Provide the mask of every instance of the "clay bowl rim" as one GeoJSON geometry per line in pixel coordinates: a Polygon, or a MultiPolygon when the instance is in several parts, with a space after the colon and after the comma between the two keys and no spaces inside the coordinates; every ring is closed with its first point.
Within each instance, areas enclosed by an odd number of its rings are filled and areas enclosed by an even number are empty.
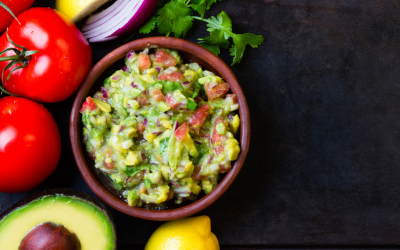
{"type": "Polygon", "coordinates": [[[249,149],[251,129],[250,128],[250,115],[246,99],[240,86],[235,76],[229,67],[218,57],[209,51],[202,47],[186,40],[168,37],[150,37],[133,41],[122,46],[111,52],[99,61],[91,70],[80,87],[75,98],[72,109],[70,119],[70,138],[74,157],[77,165],[84,179],[92,191],[106,203],[117,210],[128,215],[149,220],[164,221],[177,219],[187,217],[199,212],[214,203],[230,186],[240,171],[243,165],[249,149]],[[128,204],[112,194],[99,182],[90,169],[87,163],[82,149],[80,128],[80,122],[81,118],[79,110],[95,82],[101,75],[106,70],[112,65],[126,56],[127,53],[132,50],[138,51],[155,46],[162,48],[168,48],[186,52],[193,55],[209,64],[230,86],[233,93],[237,94],[239,103],[239,114],[241,119],[240,136],[240,143],[241,151],[238,158],[234,163],[232,168],[226,175],[213,191],[193,203],[178,208],[162,210],[151,210],[128,206],[128,204]]]}

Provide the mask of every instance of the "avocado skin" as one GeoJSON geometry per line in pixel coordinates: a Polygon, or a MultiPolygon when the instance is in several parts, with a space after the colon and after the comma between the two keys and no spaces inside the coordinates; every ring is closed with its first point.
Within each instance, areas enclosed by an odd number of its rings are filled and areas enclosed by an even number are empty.
{"type": "Polygon", "coordinates": [[[40,250],[44,249],[49,250],[81,250],[81,245],[79,240],[75,234],[71,233],[68,229],[61,225],[59,225],[49,222],[37,226],[26,235],[23,239],[20,245],[18,250],[40,250]]]}
{"type": "Polygon", "coordinates": [[[114,220],[110,213],[106,209],[105,205],[98,199],[82,191],[69,188],[55,188],[57,189],[52,189],[40,191],[26,197],[19,201],[14,204],[0,215],[0,221],[12,212],[20,207],[22,207],[32,202],[45,196],[49,196],[60,195],[76,197],[81,199],[98,207],[98,209],[102,211],[106,216],[109,220],[113,227],[114,241],[114,250],[118,249],[117,248],[117,235],[115,230],[116,228],[114,220]]]}

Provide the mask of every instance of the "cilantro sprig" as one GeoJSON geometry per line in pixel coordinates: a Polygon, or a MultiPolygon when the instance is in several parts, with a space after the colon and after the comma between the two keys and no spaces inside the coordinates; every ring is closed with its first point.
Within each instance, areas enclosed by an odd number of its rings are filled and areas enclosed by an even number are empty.
{"type": "Polygon", "coordinates": [[[211,51],[211,52],[219,56],[221,47],[227,49],[229,48],[230,55],[234,57],[231,65],[241,62],[247,44],[256,49],[264,41],[262,36],[249,33],[241,34],[237,34],[232,31],[232,22],[228,15],[223,11],[216,17],[213,16],[208,19],[204,19],[205,12],[215,3],[223,0],[159,0],[155,15],[145,24],[140,28],[139,33],[144,34],[148,34],[157,27],[159,33],[169,36],[173,33],[175,37],[185,36],[193,24],[193,20],[197,20],[206,22],[210,36],[198,39],[200,45],[211,51]],[[192,12],[196,11],[200,16],[194,16],[192,12]]]}

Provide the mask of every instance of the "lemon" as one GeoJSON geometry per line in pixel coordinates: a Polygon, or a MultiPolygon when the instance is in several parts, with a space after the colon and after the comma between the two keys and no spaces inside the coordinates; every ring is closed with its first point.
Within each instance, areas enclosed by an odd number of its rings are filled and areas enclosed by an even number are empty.
{"type": "Polygon", "coordinates": [[[56,0],[56,9],[68,17],[71,21],[75,23],[82,19],[83,18],[89,15],[96,10],[101,6],[110,0],[56,0]]]}
{"type": "Polygon", "coordinates": [[[211,222],[209,216],[198,216],[200,217],[195,217],[183,219],[167,222],[162,225],[154,232],[145,246],[145,250],[218,250],[220,249],[217,237],[211,232],[211,222]]]}

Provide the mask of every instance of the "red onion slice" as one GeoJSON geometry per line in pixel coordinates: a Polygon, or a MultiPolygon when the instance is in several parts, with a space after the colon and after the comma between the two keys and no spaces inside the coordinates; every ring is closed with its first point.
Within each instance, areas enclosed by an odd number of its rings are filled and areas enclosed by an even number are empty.
{"type": "Polygon", "coordinates": [[[133,54],[134,56],[135,52],[134,50],[130,50],[132,51],[128,52],[126,56],[128,60],[133,54]]]}
{"type": "Polygon", "coordinates": [[[116,28],[120,27],[120,25],[124,25],[126,23],[124,22],[123,22],[135,7],[138,3],[140,1],[144,1],[142,0],[121,0],[126,2],[126,4],[123,9],[122,8],[119,12],[106,22],[83,33],[84,36],[88,39],[92,38],[99,37],[107,38],[109,34],[112,34],[116,28]]]}
{"type": "Polygon", "coordinates": [[[157,0],[118,0],[115,4],[109,7],[114,9],[110,10],[106,10],[89,18],[83,29],[85,37],[91,42],[98,42],[112,40],[116,38],[127,34],[140,27],[149,17],[151,15],[157,4],[157,0]],[[119,5],[116,4],[120,1],[119,5]]]}
{"type": "MultiPolygon", "coordinates": [[[[133,7],[132,4],[136,4],[130,0],[122,0],[127,2],[126,6],[118,13],[106,22],[83,33],[83,35],[87,38],[92,38],[106,33],[111,30],[123,21],[129,13],[129,10],[133,7]]],[[[136,1],[138,0],[133,0],[136,1]]]]}
{"type": "Polygon", "coordinates": [[[106,88],[102,87],[101,86],[101,90],[104,98],[109,98],[108,94],[108,90],[106,88]]]}
{"type": "Polygon", "coordinates": [[[157,135],[158,136],[162,134],[164,132],[162,131],[156,131],[151,133],[154,135],[157,135]]]}
{"type": "Polygon", "coordinates": [[[122,68],[123,71],[125,72],[129,72],[129,69],[125,64],[122,68]]]}
{"type": "Polygon", "coordinates": [[[88,18],[82,30],[83,33],[91,30],[102,25],[103,25],[115,16],[119,14],[123,8],[127,5],[128,1],[124,0],[117,0],[115,3],[105,10],[88,18]]]}

